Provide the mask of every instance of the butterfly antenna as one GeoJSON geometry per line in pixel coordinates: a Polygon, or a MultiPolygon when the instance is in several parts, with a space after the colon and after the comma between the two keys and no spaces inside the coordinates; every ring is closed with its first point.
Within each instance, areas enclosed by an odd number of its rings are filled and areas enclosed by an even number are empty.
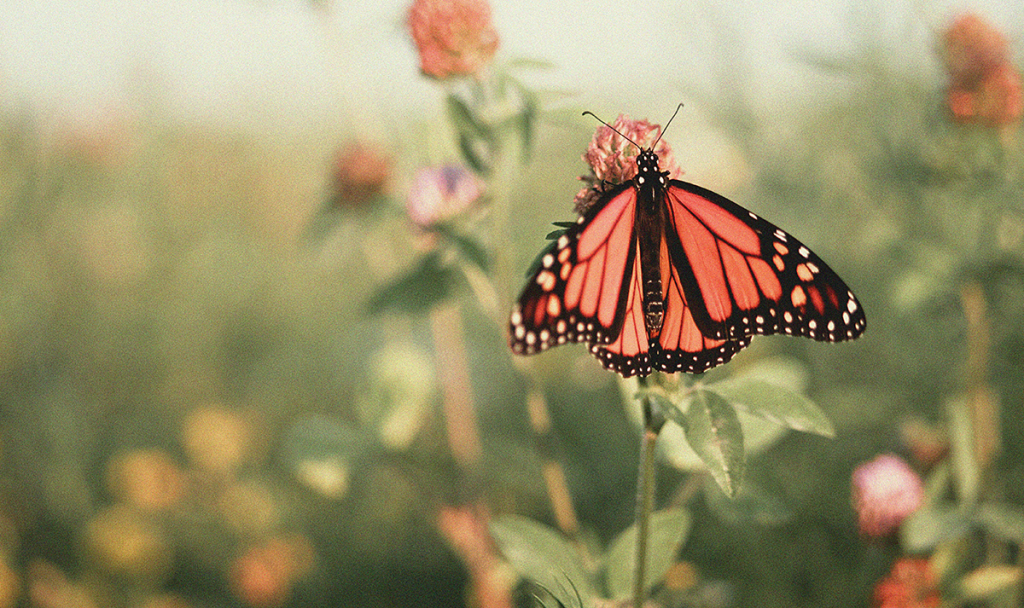
{"type": "Polygon", "coordinates": [[[681,108],[683,107],[683,103],[679,103],[675,111],[670,119],[666,124],[664,128],[661,129],[661,133],[657,139],[651,147],[652,151],[654,149],[676,116],[681,108]]]}
{"type": "Polygon", "coordinates": [[[631,139],[619,131],[609,124],[598,117],[590,111],[584,111],[581,115],[590,115],[603,125],[607,127],[627,141],[631,143],[639,149],[643,151],[643,148],[631,139]]]}

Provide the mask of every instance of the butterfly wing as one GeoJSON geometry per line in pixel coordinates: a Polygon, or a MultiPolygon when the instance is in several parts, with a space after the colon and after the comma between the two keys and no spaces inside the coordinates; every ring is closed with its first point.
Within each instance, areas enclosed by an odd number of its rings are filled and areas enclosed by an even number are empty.
{"type": "Polygon", "coordinates": [[[856,338],[864,331],[866,322],[863,308],[847,285],[812,251],[786,232],[722,196],[690,183],[672,179],[666,191],[666,245],[675,282],[681,294],[677,296],[673,287],[667,288],[668,305],[679,299],[705,339],[741,341],[753,335],[782,333],[833,342],[856,338]]]}
{"type": "Polygon", "coordinates": [[[637,196],[635,188],[628,182],[606,193],[540,257],[540,265],[530,278],[511,314],[509,328],[509,345],[516,354],[533,354],[567,341],[606,345],[618,353],[613,359],[601,358],[605,366],[616,370],[645,364],[648,348],[644,326],[635,327],[635,308],[642,308],[638,300],[637,248],[635,230],[637,196]],[[634,329],[636,340],[626,339],[634,329]],[[623,333],[623,326],[632,328],[623,333]]]}
{"type": "Polygon", "coordinates": [[[728,361],[751,341],[749,335],[727,340],[708,337],[699,329],[687,300],[680,274],[680,269],[673,261],[669,253],[669,239],[661,238],[659,261],[665,310],[662,326],[653,346],[651,356],[653,368],[669,373],[678,372],[699,373],[728,361]]]}

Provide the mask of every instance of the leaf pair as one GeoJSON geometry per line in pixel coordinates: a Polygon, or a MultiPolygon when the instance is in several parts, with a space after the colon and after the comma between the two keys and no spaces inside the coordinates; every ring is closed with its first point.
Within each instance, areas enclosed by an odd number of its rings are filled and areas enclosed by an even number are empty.
{"type": "MultiPolygon", "coordinates": [[[[505,516],[492,521],[491,532],[504,556],[520,576],[544,588],[563,606],[570,607],[594,605],[594,600],[602,597],[620,601],[631,596],[635,561],[636,526],[631,526],[612,542],[600,559],[600,565],[596,571],[584,564],[581,555],[565,537],[556,530],[529,519],[517,516],[505,516]]],[[[678,550],[687,536],[690,525],[690,515],[680,508],[653,513],[651,521],[649,544],[649,562],[645,584],[649,588],[659,581],[671,565],[678,550]]]]}
{"type": "Polygon", "coordinates": [[[748,414],[787,428],[832,437],[835,431],[827,416],[811,401],[799,393],[774,383],[749,376],[745,376],[707,384],[700,382],[690,387],[666,391],[662,387],[651,389],[650,395],[661,409],[664,416],[681,427],[688,443],[726,495],[733,499],[737,496],[742,480],[747,452],[740,413],[748,414]]]}
{"type": "Polygon", "coordinates": [[[450,247],[436,249],[425,255],[410,269],[377,290],[367,303],[367,309],[372,315],[388,312],[418,313],[426,311],[452,296],[465,282],[464,270],[458,265],[463,263],[486,272],[490,266],[490,256],[483,246],[473,238],[462,234],[447,225],[439,224],[431,229],[450,247]]]}

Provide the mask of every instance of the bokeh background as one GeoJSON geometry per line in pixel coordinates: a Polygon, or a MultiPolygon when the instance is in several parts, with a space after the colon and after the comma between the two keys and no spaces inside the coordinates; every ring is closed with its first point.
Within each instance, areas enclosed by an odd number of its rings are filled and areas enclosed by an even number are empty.
{"type": "Polygon", "coordinates": [[[594,556],[632,522],[639,439],[628,391],[578,345],[515,362],[505,342],[506,311],[553,221],[569,220],[594,123],[581,110],[612,120],[620,113],[662,124],[684,102],[668,136],[686,179],[716,190],[796,234],[841,274],[866,306],[869,331],[855,343],[828,345],[778,337],[762,338],[709,378],[759,373],[809,394],[836,426],[832,440],[750,422],[745,490],[738,500],[725,499],[696,460],[671,443],[659,468],[659,505],[685,509],[689,525],[654,601],[667,606],[860,606],[1019,605],[1024,517],[1024,174],[1019,72],[1024,56],[1024,5],[1014,1],[887,3],[492,2],[498,52],[479,73],[463,78],[425,77],[407,24],[408,2],[190,0],[7,2],[0,9],[0,607],[381,606],[556,605],[555,597],[523,590],[488,534],[488,523],[514,513],[551,526],[594,556]],[[966,13],[982,20],[971,58],[995,47],[1005,88],[972,93],[974,111],[952,104],[949,29],[966,13]],[[857,466],[889,453],[902,463],[875,482],[857,466]],[[883,504],[907,499],[915,512],[872,516],[870,499],[881,492],[883,504]]]}

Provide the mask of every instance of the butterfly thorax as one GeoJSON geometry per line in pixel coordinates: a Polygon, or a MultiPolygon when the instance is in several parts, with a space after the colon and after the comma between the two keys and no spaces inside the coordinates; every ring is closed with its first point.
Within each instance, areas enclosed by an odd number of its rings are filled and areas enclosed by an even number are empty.
{"type": "Polygon", "coordinates": [[[664,200],[669,172],[660,171],[657,155],[651,150],[642,150],[636,159],[638,172],[634,182],[637,193],[636,220],[641,272],[643,279],[643,308],[646,329],[650,338],[656,338],[660,333],[664,318],[665,305],[661,281],[660,258],[660,250],[665,221],[664,214],[664,200]]]}

